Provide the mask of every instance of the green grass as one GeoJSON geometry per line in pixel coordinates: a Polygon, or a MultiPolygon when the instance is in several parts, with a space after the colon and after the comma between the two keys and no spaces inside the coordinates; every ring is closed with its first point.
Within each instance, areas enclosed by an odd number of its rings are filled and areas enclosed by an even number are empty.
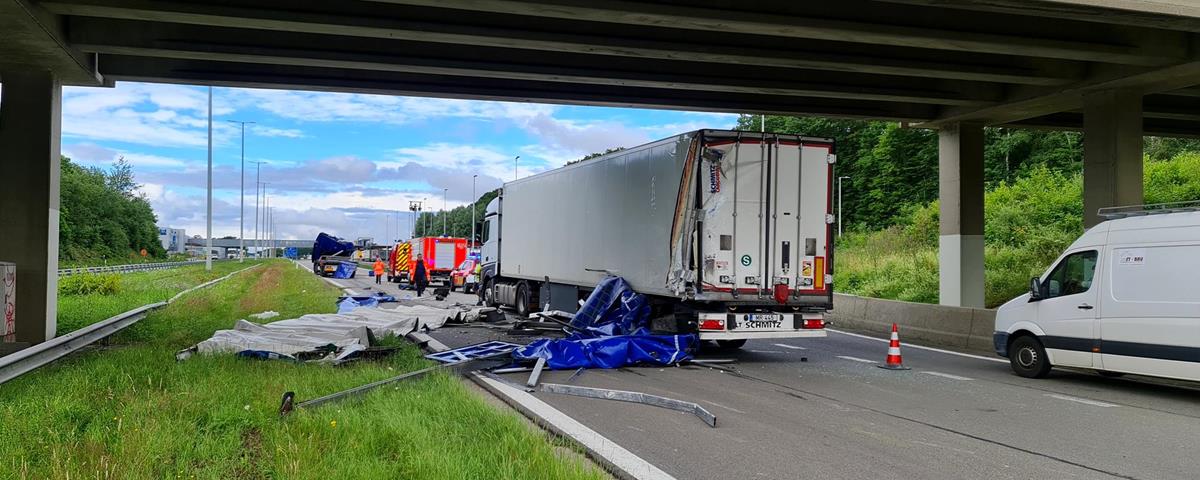
{"type": "Polygon", "coordinates": [[[345,479],[374,478],[448,479],[605,478],[605,474],[562,445],[556,445],[511,412],[487,405],[455,378],[441,374],[371,392],[361,398],[296,412],[282,420],[276,414],[282,392],[292,390],[300,401],[427,366],[415,348],[407,348],[389,359],[340,367],[238,359],[231,356],[199,356],[177,363],[172,354],[251,314],[272,308],[288,319],[305,313],[332,312],[338,292],[315,276],[284,261],[275,261],[183,298],[113,337],[109,347],[74,355],[12,381],[0,387],[0,433],[0,478],[227,478],[345,479]]]}
{"type": "MultiPolygon", "coordinates": [[[[242,264],[235,261],[214,262],[212,271],[205,271],[203,264],[145,272],[122,274],[114,274],[120,281],[117,292],[113,294],[68,295],[60,288],[57,318],[57,335],[62,335],[121,313],[141,306],[166,300],[183,290],[252,265],[252,260],[242,264]]],[[[69,281],[64,277],[63,282],[69,281]]]]}

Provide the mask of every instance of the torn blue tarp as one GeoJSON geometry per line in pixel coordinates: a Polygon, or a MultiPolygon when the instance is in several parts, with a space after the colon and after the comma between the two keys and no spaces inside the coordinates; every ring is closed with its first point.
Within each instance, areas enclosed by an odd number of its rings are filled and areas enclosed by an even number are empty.
{"type": "Polygon", "coordinates": [[[357,268],[357,263],[353,262],[338,262],[338,266],[333,277],[339,279],[347,279],[352,277],[357,268]]]}
{"type": "Polygon", "coordinates": [[[609,369],[638,364],[669,365],[691,359],[691,354],[699,344],[696,335],[653,335],[648,327],[649,307],[644,296],[635,292],[623,278],[613,276],[602,280],[570,322],[574,332],[566,338],[557,340],[541,339],[513,351],[513,358],[519,361],[545,358],[547,367],[553,369],[597,368],[609,369]]]}
{"type": "Polygon", "coordinates": [[[394,296],[377,291],[374,295],[368,296],[341,296],[337,301],[338,308],[337,313],[344,313],[359,307],[375,307],[382,302],[395,302],[396,298],[394,296]]]}

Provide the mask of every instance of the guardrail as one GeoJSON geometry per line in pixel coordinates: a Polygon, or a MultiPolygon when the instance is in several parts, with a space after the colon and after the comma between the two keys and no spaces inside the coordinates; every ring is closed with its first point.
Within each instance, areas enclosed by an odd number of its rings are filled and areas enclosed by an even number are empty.
{"type": "MultiPolygon", "coordinates": [[[[133,264],[106,266],[80,267],[75,268],[59,269],[58,274],[60,277],[88,273],[92,274],[103,273],[126,273],[159,270],[174,268],[189,265],[204,263],[204,260],[187,260],[189,261],[133,264]]],[[[228,260],[229,259],[219,259],[215,261],[228,260]]]]}
{"type": "Polygon", "coordinates": [[[145,305],[117,315],[67,334],[16,352],[0,358],[0,384],[36,369],[111,335],[139,321],[152,311],[166,306],[174,302],[187,293],[207,287],[227,279],[237,274],[262,265],[258,264],[238,270],[227,275],[184,290],[166,301],[145,305]]]}
{"type": "Polygon", "coordinates": [[[995,310],[989,309],[947,306],[888,300],[835,293],[833,311],[831,316],[833,328],[848,330],[884,338],[890,333],[892,323],[899,324],[902,340],[932,347],[938,347],[990,356],[995,354],[992,342],[994,328],[995,310]]]}

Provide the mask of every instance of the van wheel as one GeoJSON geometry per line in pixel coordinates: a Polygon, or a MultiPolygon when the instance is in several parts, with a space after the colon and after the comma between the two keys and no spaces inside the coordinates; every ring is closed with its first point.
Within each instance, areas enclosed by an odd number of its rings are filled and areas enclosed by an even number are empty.
{"type": "Polygon", "coordinates": [[[529,302],[529,291],[526,283],[523,282],[518,285],[516,294],[515,303],[516,312],[522,319],[527,318],[530,313],[529,302]]]}
{"type": "Polygon", "coordinates": [[[1052,368],[1042,343],[1032,336],[1025,335],[1015,339],[1009,349],[1011,367],[1018,376],[1029,378],[1044,378],[1052,368]]]}
{"type": "Polygon", "coordinates": [[[1096,370],[1097,374],[1103,377],[1112,378],[1116,378],[1124,376],[1125,374],[1124,372],[1120,372],[1101,370],[1096,370]]]}
{"type": "Polygon", "coordinates": [[[736,350],[742,348],[746,344],[747,340],[745,339],[738,339],[736,340],[717,340],[718,347],[723,350],[736,350]]]}

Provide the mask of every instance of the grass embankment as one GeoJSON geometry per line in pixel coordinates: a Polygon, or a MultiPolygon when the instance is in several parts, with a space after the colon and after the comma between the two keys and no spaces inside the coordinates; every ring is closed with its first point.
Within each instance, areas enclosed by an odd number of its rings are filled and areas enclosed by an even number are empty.
{"type": "Polygon", "coordinates": [[[121,313],[141,306],[166,300],[183,290],[252,265],[253,261],[242,263],[234,261],[213,262],[213,271],[206,271],[203,264],[185,266],[171,269],[121,274],[87,274],[60,278],[57,321],[57,334],[62,335],[121,313]]]}
{"type": "MultiPolygon", "coordinates": [[[[985,305],[995,307],[1027,291],[1029,279],[1042,273],[1082,232],[1082,173],[1058,173],[1039,166],[1013,182],[997,185],[985,193],[985,305]]],[[[934,202],[914,210],[899,224],[884,230],[869,232],[847,232],[839,241],[835,258],[835,287],[838,291],[871,297],[930,303],[938,303],[938,203],[934,202]]],[[[1144,195],[1146,204],[1200,200],[1200,154],[1182,154],[1169,161],[1149,161],[1145,162],[1144,195]]]]}
{"type": "Polygon", "coordinates": [[[0,442],[6,449],[0,460],[0,478],[347,478],[480,478],[603,478],[605,474],[550,442],[512,413],[489,406],[451,376],[439,375],[375,391],[356,399],[296,412],[282,420],[276,414],[282,392],[292,390],[300,401],[427,366],[414,347],[379,362],[359,362],[344,367],[237,359],[231,356],[199,356],[177,363],[172,354],[251,314],[270,309],[289,319],[306,313],[333,312],[337,290],[289,262],[275,261],[184,298],[113,337],[111,348],[74,355],[0,387],[0,442]]]}

